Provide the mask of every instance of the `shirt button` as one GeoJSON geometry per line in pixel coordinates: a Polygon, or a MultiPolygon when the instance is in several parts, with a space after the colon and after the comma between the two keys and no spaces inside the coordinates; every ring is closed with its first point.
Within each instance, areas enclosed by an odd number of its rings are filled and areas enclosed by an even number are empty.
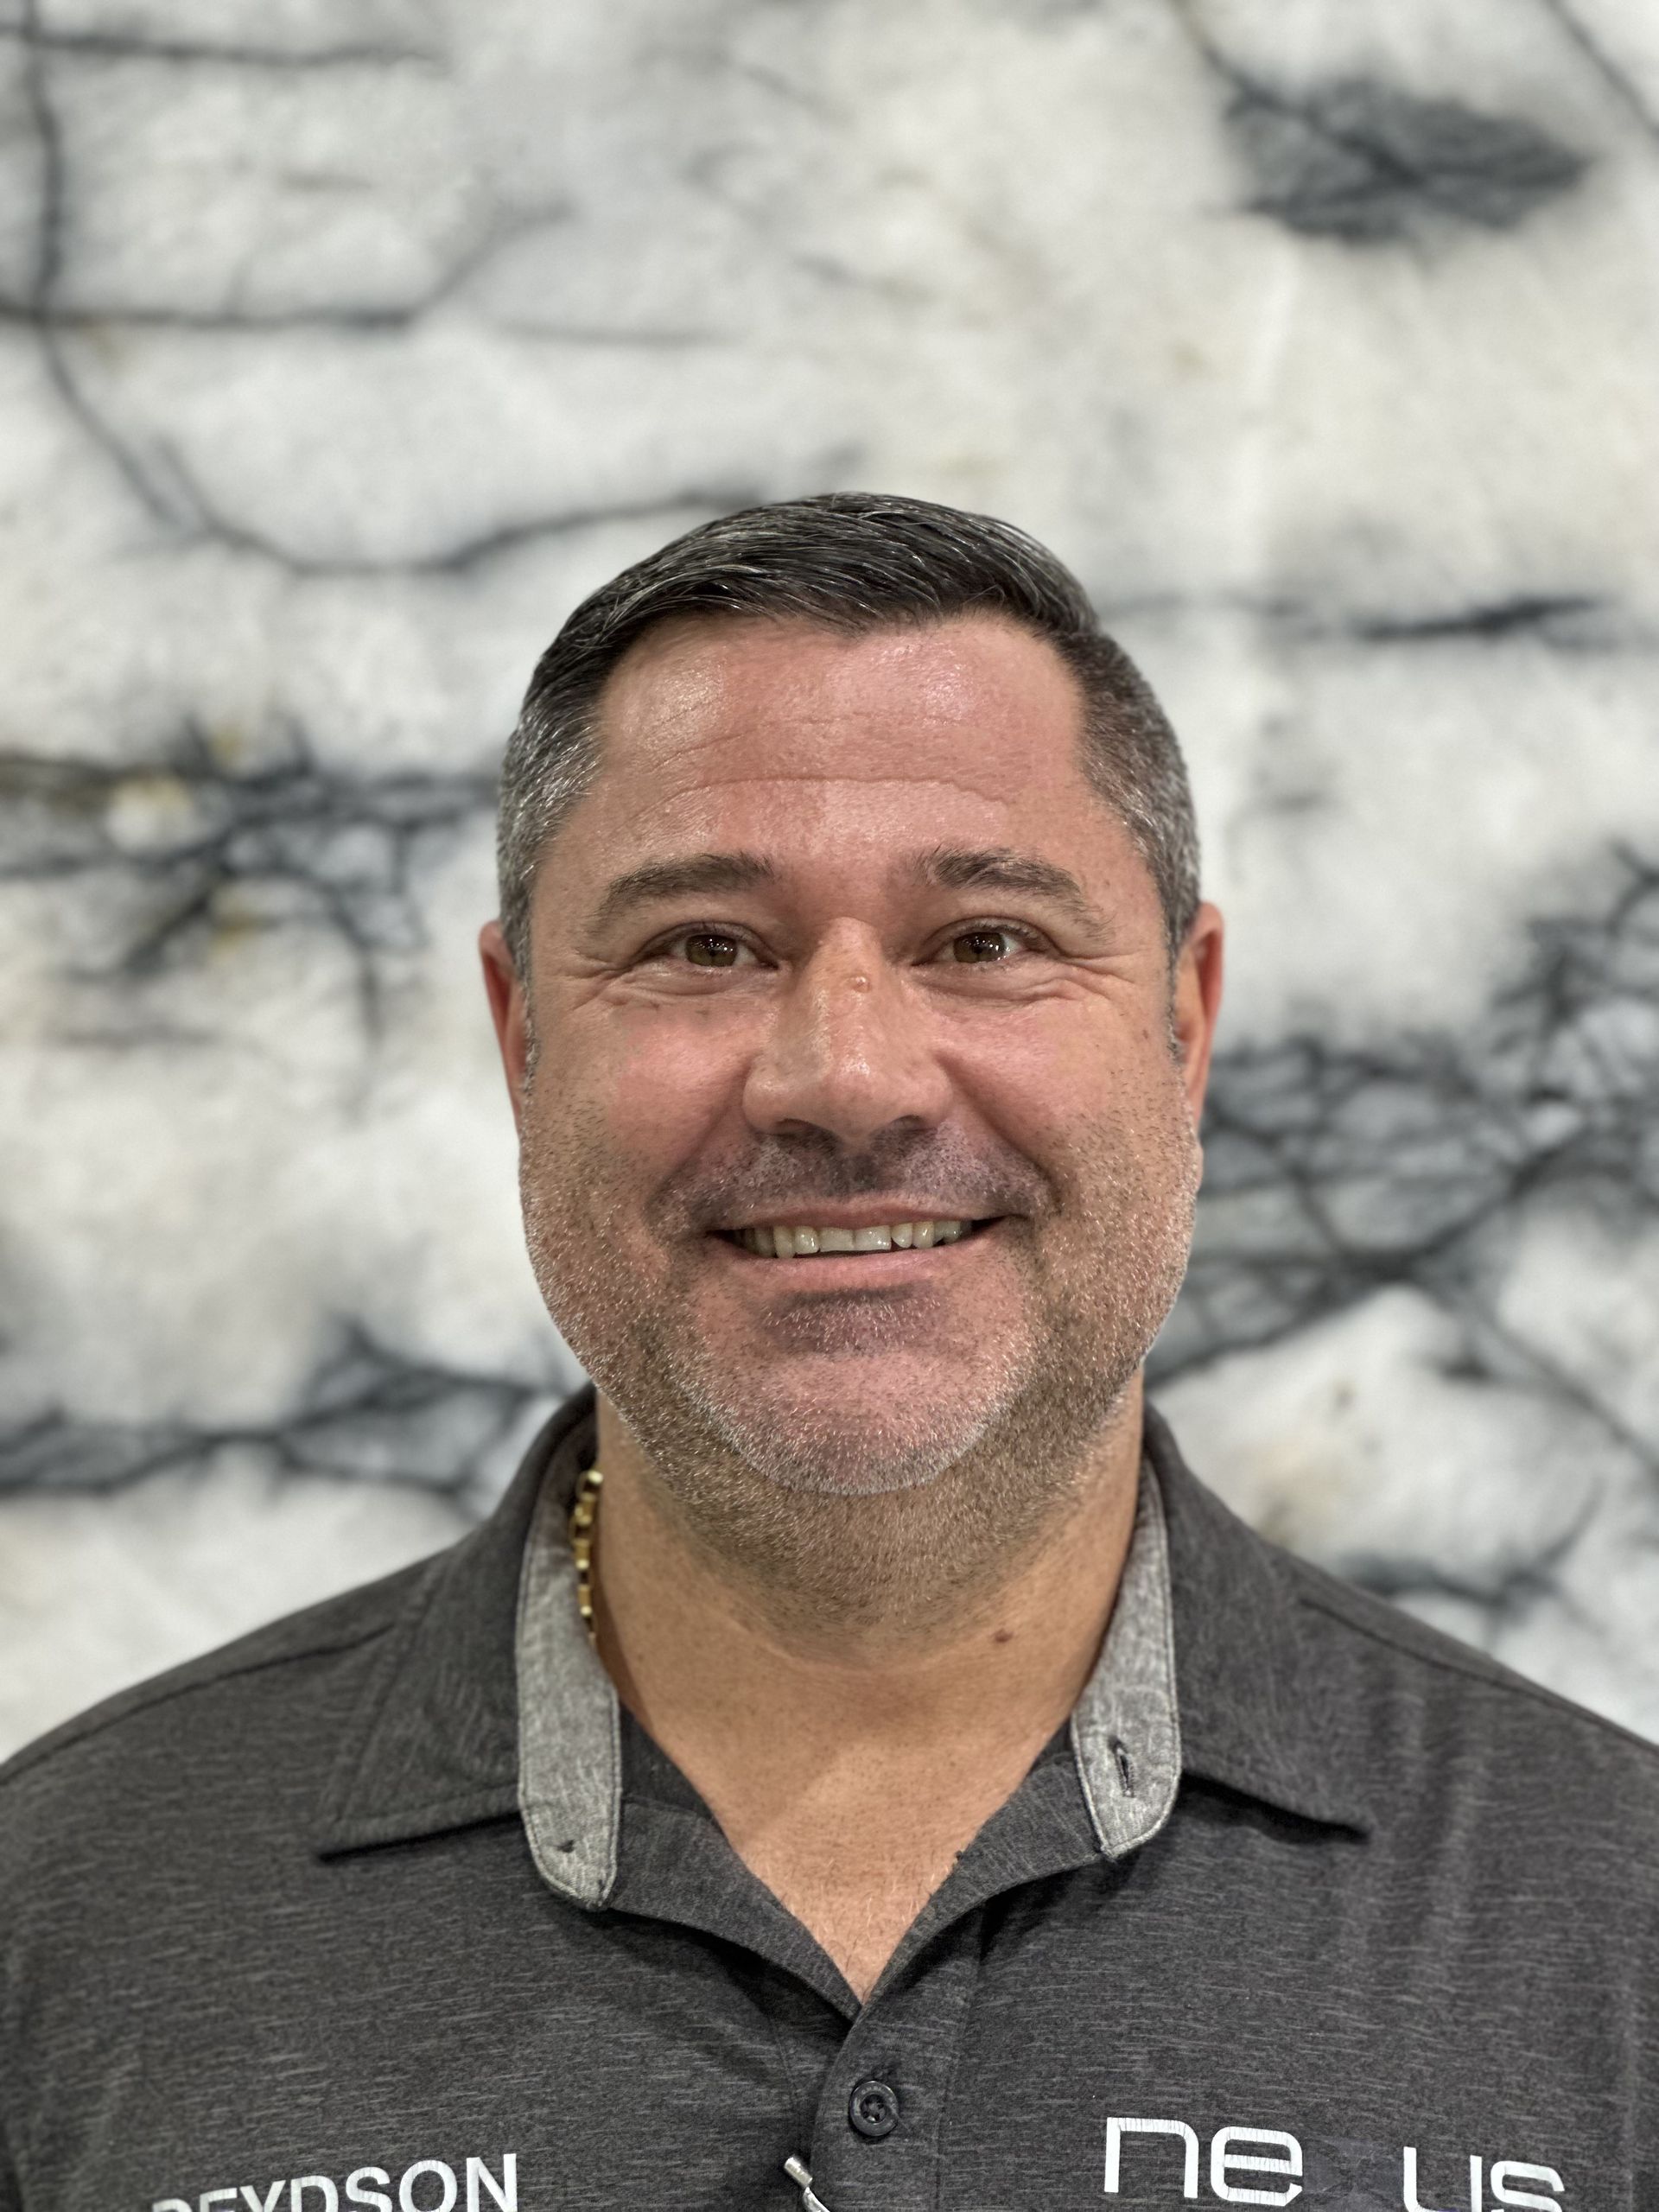
{"type": "Polygon", "coordinates": [[[855,2087],[849,2098],[849,2114],[851,2126],[859,2134],[871,2140],[880,2139],[890,2134],[897,2126],[899,2114],[899,2100],[892,2087],[880,2081],[868,2077],[855,2087]]]}

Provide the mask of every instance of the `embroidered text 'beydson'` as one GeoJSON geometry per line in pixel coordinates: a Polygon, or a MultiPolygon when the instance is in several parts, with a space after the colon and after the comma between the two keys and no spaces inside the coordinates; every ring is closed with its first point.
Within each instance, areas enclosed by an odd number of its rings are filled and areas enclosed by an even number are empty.
{"type": "Polygon", "coordinates": [[[247,2183],[221,2185],[200,2192],[196,2197],[174,2196],[154,2201],[151,2212],[349,2212],[354,2206],[366,2212],[454,2212],[464,2202],[465,2212],[518,2212],[517,2156],[511,2152],[502,2155],[499,2179],[483,2158],[467,2157],[462,2175],[445,2161],[425,2158],[410,2164],[395,2177],[385,2169],[370,2164],[355,2169],[339,2185],[330,2176],[310,2174],[271,2181],[263,2190],[247,2183]]]}

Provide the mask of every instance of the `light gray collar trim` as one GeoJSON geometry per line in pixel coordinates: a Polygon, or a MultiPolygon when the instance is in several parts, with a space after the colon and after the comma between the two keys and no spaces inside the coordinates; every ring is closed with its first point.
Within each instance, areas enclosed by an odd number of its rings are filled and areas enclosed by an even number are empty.
{"type": "Polygon", "coordinates": [[[1157,1478],[1149,1462],[1143,1459],[1135,1524],[1114,1607],[1097,1663],[1072,1713],[1070,1727],[1077,1773],[1102,1852],[1116,1859],[1145,1843],[1166,1823],[1175,1802],[1181,1769],[1168,1547],[1165,1516],[1157,1478]]]}
{"type": "Polygon", "coordinates": [[[551,1887],[582,1905],[598,1908],[607,1901],[617,1876],[621,1797],[620,1714],[617,1695],[580,1619],[567,1526],[569,1502],[560,1482],[545,1478],[534,1511],[521,1569],[516,1637],[518,1716],[518,1800],[535,1865],[551,1887]]]}
{"type": "MultiPolygon", "coordinates": [[[[577,1608],[564,1484],[544,1480],[523,1555],[516,1637],[519,1726],[518,1799],[525,1832],[537,1871],[555,1891],[590,1909],[607,1903],[617,1878],[622,1794],[620,1706],[615,1691],[588,1639],[577,1608]]],[[[1166,1530],[1156,1475],[1144,1462],[1131,1541],[1101,1655],[1070,1719],[1070,1733],[1080,1784],[1102,1851],[1116,1859],[1145,1843],[1165,1824],[1174,1804],[1181,1766],[1166,1530]]]]}

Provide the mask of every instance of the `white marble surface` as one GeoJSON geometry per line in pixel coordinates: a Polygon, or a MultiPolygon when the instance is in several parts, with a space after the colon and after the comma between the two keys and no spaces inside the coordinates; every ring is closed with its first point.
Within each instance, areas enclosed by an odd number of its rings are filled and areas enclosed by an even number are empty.
{"type": "Polygon", "coordinates": [[[1267,1528],[1642,1730],[1659,1724],[1659,862],[1658,17],[1638,0],[0,0],[0,1744],[237,1628],[429,1548],[476,1513],[568,1369],[543,1319],[517,1238],[510,1137],[470,952],[489,894],[489,785],[531,659],[581,592],[693,519],[747,499],[856,484],[985,505],[1038,531],[1077,568],[1167,699],[1186,741],[1234,957],[1198,1261],[1160,1355],[1163,1400],[1198,1465],[1267,1528]]]}

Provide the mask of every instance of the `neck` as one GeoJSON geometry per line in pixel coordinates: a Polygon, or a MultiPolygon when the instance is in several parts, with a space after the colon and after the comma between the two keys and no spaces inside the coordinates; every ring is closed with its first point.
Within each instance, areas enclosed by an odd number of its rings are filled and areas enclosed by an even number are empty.
{"type": "MultiPolygon", "coordinates": [[[[605,1398],[600,1398],[599,1449],[605,1482],[595,1556],[599,1650],[623,1700],[702,1793],[740,1854],[812,1929],[857,1989],[865,1987],[958,1851],[1011,1791],[1076,1702],[1096,1658],[1134,1526],[1142,1407],[1138,1382],[1063,1490],[1052,1486],[1036,1526],[1008,1529],[1001,1573],[955,1592],[950,1605],[893,1603],[856,1613],[835,1606],[820,1614],[791,1575],[773,1589],[751,1558],[735,1567],[706,1532],[689,1531],[673,1491],[605,1398]]],[[[844,1515],[850,1541],[882,1499],[809,1500],[844,1515]]],[[[925,1512],[925,1495],[907,1494],[905,1510],[925,1512]]]]}
{"type": "Polygon", "coordinates": [[[1053,1437],[1034,1440],[1033,1455],[1049,1462],[1019,1497],[1002,1481],[955,1481],[869,1497],[781,1492],[755,1510],[725,1484],[699,1488],[694,1507],[683,1484],[665,1476],[602,1391],[598,1397],[598,1460],[606,1473],[600,1559],[601,1643],[606,1658],[640,1682],[659,1669],[715,1693],[731,1669],[792,1679],[880,1671],[886,1681],[988,1666],[999,1672],[1016,1645],[1028,1662],[1078,1643],[1097,1649],[1127,1551],[1138,1489],[1144,1404],[1138,1376],[1106,1425],[1062,1472],[1053,1437]],[[961,1496],[976,1491],[1001,1496],[983,1542],[964,1541],[961,1496]],[[951,1554],[954,1572],[929,1575],[939,1554],[951,1554]]]}

